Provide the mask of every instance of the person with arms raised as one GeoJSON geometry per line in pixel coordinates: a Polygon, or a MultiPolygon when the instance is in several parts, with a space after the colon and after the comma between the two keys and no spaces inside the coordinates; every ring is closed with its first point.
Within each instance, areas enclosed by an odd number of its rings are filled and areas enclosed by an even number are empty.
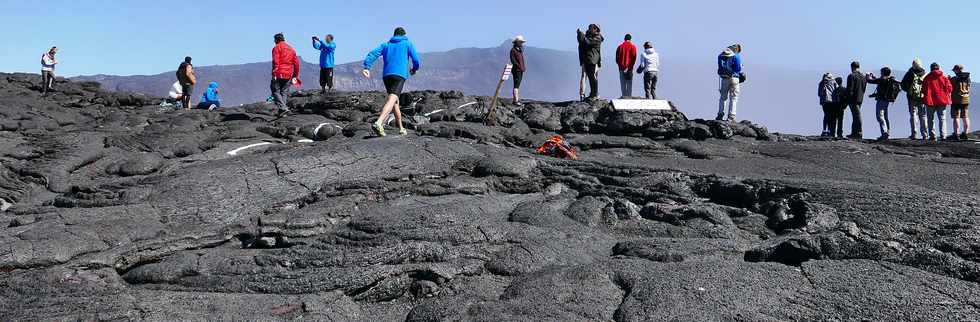
{"type": "Polygon", "coordinates": [[[336,44],[334,41],[334,36],[330,34],[326,35],[324,41],[315,36],[312,37],[313,44],[313,48],[320,51],[319,63],[320,67],[319,83],[321,88],[321,93],[326,93],[328,89],[332,90],[334,86],[334,78],[335,56],[336,44]]]}
{"type": "Polygon", "coordinates": [[[384,63],[383,80],[388,96],[377,121],[371,126],[378,136],[385,136],[384,124],[392,110],[395,115],[401,136],[407,134],[402,123],[402,116],[399,104],[399,98],[403,90],[404,85],[410,75],[414,75],[421,68],[421,60],[414,46],[408,39],[404,28],[399,27],[394,30],[393,37],[369,53],[364,60],[362,73],[365,78],[370,78],[370,70],[377,59],[382,58],[384,63]],[[408,64],[411,59],[411,66],[408,64]]]}
{"type": "Polygon", "coordinates": [[[892,76],[892,71],[888,66],[881,69],[881,77],[876,77],[873,73],[869,73],[866,77],[868,83],[877,85],[875,92],[870,96],[876,99],[876,116],[879,124],[881,135],[878,139],[880,141],[888,140],[890,137],[890,122],[888,113],[888,109],[892,103],[894,103],[901,91],[901,83],[892,76]]]}

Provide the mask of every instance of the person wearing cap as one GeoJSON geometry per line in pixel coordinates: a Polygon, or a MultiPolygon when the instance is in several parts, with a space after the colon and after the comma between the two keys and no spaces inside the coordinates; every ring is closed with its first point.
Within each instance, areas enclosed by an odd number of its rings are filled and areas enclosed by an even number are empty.
{"type": "Polygon", "coordinates": [[[926,119],[926,109],[922,102],[922,83],[926,73],[919,58],[914,58],[912,65],[905,74],[901,83],[901,89],[906,92],[906,96],[908,104],[909,120],[911,131],[910,140],[917,140],[916,132],[917,128],[923,140],[927,139],[926,119]]]}
{"type": "Polygon", "coordinates": [[[621,84],[622,98],[627,98],[632,96],[633,67],[635,66],[637,58],[637,48],[632,42],[632,38],[631,34],[626,34],[623,43],[620,44],[616,52],[616,59],[619,70],[621,84]]]}
{"type": "Polygon", "coordinates": [[[275,47],[272,50],[272,78],[270,86],[271,93],[278,111],[277,112],[278,116],[283,116],[291,112],[285,103],[288,96],[288,90],[290,86],[294,81],[298,82],[300,70],[300,62],[293,47],[286,42],[283,34],[279,33],[274,36],[275,47]]]}
{"type": "Polygon", "coordinates": [[[193,69],[192,58],[188,56],[184,60],[179,66],[176,73],[176,77],[182,88],[183,95],[181,98],[181,104],[186,110],[191,108],[190,102],[193,91],[193,87],[196,83],[196,76],[193,69]]]}
{"type": "Polygon", "coordinates": [[[953,133],[950,138],[954,140],[967,140],[970,129],[970,120],[968,114],[968,109],[970,102],[971,84],[970,73],[966,71],[964,65],[956,65],[953,69],[954,75],[949,78],[953,88],[951,97],[952,101],[951,110],[951,115],[953,127],[953,133]]]}
{"type": "Polygon", "coordinates": [[[949,78],[945,75],[938,63],[932,63],[930,67],[931,71],[925,78],[923,83],[924,103],[928,110],[929,141],[945,140],[946,129],[945,120],[945,113],[947,108],[951,103],[951,96],[953,88],[949,78]],[[939,131],[939,136],[935,135],[937,126],[939,131]],[[938,120],[939,124],[935,124],[938,120]]]}
{"type": "Polygon", "coordinates": [[[403,125],[399,102],[404,85],[410,75],[415,75],[421,66],[421,60],[412,42],[408,39],[406,30],[398,26],[389,40],[370,52],[364,60],[362,74],[366,78],[370,78],[370,70],[377,59],[382,58],[384,63],[383,75],[382,80],[385,86],[388,96],[377,121],[372,125],[372,129],[378,136],[385,137],[384,125],[390,113],[394,112],[400,135],[408,135],[403,125]]]}
{"type": "Polygon", "coordinates": [[[656,99],[656,86],[657,86],[660,61],[659,55],[655,50],[651,42],[648,41],[643,44],[644,51],[639,61],[639,65],[637,71],[638,74],[643,74],[645,98],[648,99],[656,99]]]}
{"type": "Polygon", "coordinates": [[[320,72],[319,82],[321,89],[321,93],[325,93],[328,89],[332,90],[334,86],[334,82],[335,54],[336,46],[333,35],[327,34],[324,40],[320,40],[317,36],[312,36],[313,46],[314,49],[320,51],[320,60],[319,58],[320,72]]]}
{"type": "Polygon", "coordinates": [[[48,91],[52,90],[55,74],[55,68],[58,62],[55,56],[57,54],[58,48],[53,46],[49,51],[43,54],[41,58],[42,91],[42,94],[47,94],[48,91]]]}
{"type": "Polygon", "coordinates": [[[719,92],[720,90],[719,108],[716,120],[727,120],[731,122],[735,121],[738,97],[740,94],[740,79],[742,72],[741,56],[742,46],[739,44],[735,44],[726,48],[718,57],[718,75],[720,79],[719,92]],[[726,116],[726,106],[727,108],[727,119],[726,116]]]}
{"type": "Polygon", "coordinates": [[[524,56],[524,44],[526,41],[523,35],[517,35],[513,41],[513,47],[510,52],[510,59],[512,66],[513,88],[513,105],[520,107],[524,105],[520,101],[520,97],[519,90],[522,83],[523,77],[526,70],[526,64],[524,56]]]}

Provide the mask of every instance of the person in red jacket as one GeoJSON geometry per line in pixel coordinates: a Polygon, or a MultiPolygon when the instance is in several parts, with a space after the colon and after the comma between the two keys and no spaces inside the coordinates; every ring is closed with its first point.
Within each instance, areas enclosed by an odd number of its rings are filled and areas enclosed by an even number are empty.
{"type": "Polygon", "coordinates": [[[279,33],[274,36],[275,46],[272,50],[272,78],[270,87],[274,102],[278,110],[277,115],[282,116],[289,113],[290,111],[285,102],[288,94],[288,89],[291,83],[298,82],[300,68],[300,64],[295,51],[285,40],[283,34],[279,33]]]}
{"type": "Polygon", "coordinates": [[[949,79],[943,72],[938,63],[931,63],[931,71],[925,78],[923,82],[923,101],[927,108],[928,112],[928,116],[929,140],[933,141],[945,139],[946,130],[945,119],[945,113],[947,108],[951,103],[951,96],[953,87],[949,79]],[[939,136],[936,135],[936,127],[939,127],[939,136]],[[939,124],[934,126],[937,117],[939,124]]]}
{"type": "Polygon", "coordinates": [[[632,97],[632,85],[633,75],[632,71],[637,59],[637,47],[631,42],[632,38],[631,34],[626,34],[623,43],[617,48],[616,55],[616,59],[619,69],[621,84],[622,98],[632,97]]]}

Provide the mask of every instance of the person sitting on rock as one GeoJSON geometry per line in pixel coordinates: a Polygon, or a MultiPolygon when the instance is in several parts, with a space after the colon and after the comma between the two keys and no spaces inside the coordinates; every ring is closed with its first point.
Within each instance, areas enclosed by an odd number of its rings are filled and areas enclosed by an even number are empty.
{"type": "Polygon", "coordinates": [[[333,91],[334,83],[334,78],[335,56],[336,44],[333,35],[327,34],[324,40],[320,40],[317,36],[312,36],[313,48],[320,51],[320,60],[319,58],[320,72],[319,82],[321,89],[321,93],[326,93],[328,89],[333,91]]]}
{"type": "Polygon", "coordinates": [[[389,115],[393,110],[395,115],[401,136],[408,134],[402,123],[402,116],[399,104],[399,97],[410,74],[414,75],[421,67],[421,60],[414,46],[406,36],[406,30],[401,27],[397,27],[392,38],[369,53],[364,60],[362,74],[366,78],[370,78],[370,70],[377,59],[382,58],[384,63],[383,80],[388,96],[377,121],[371,126],[378,136],[385,136],[384,125],[389,115]],[[411,70],[409,65],[411,59],[411,70]]]}
{"type": "Polygon", "coordinates": [[[177,82],[173,83],[171,88],[168,94],[168,97],[161,106],[168,107],[172,106],[166,104],[171,104],[177,109],[181,109],[183,108],[182,104],[183,96],[182,86],[178,80],[177,82]]]}
{"type": "Polygon", "coordinates": [[[205,91],[197,108],[202,109],[212,110],[220,108],[221,104],[218,96],[219,92],[218,88],[219,86],[217,82],[211,81],[208,87],[205,91]]]}
{"type": "Polygon", "coordinates": [[[272,78],[270,87],[279,116],[283,116],[291,112],[285,103],[288,96],[288,90],[292,83],[298,81],[300,70],[300,62],[293,47],[286,42],[283,34],[279,33],[274,36],[275,47],[272,50],[272,78]]]}

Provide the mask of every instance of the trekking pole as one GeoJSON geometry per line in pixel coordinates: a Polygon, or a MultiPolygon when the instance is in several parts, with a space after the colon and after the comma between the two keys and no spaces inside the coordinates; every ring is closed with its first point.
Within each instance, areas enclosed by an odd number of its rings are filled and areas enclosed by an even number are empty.
{"type": "Polygon", "coordinates": [[[497,103],[501,88],[504,82],[509,79],[513,66],[512,64],[507,64],[504,69],[496,87],[495,93],[493,98],[488,112],[484,119],[485,125],[492,126],[496,126],[496,116],[495,112],[497,103]]]}

